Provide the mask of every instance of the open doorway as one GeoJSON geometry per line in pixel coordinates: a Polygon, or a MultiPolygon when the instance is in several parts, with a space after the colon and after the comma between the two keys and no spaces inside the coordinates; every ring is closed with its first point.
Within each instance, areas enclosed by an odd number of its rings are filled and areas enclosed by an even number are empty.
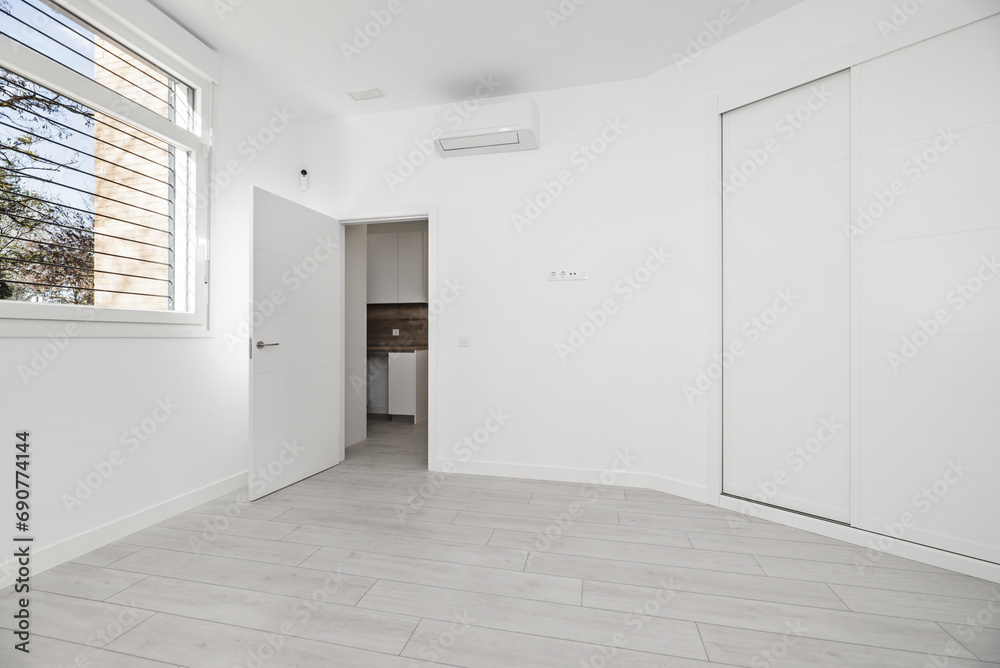
{"type": "Polygon", "coordinates": [[[357,458],[388,465],[403,456],[409,466],[417,464],[426,469],[429,419],[429,359],[430,355],[429,280],[429,238],[428,219],[381,221],[350,221],[345,230],[345,438],[348,459],[357,458]],[[390,455],[391,459],[375,455],[390,455]]]}

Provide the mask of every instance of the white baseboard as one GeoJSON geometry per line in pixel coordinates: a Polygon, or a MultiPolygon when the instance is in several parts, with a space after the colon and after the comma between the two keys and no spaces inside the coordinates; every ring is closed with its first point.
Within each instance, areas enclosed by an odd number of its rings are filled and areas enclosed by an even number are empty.
{"type": "MultiPolygon", "coordinates": [[[[860,529],[730,497],[721,496],[709,501],[707,488],[653,474],[625,472],[615,475],[614,486],[653,490],[743,513],[748,505],[753,508],[752,516],[867,548],[876,545],[880,535],[860,529]]],[[[447,464],[451,472],[465,474],[587,484],[600,477],[605,471],[558,467],[545,467],[474,461],[435,460],[430,470],[439,471],[447,464]]],[[[896,540],[885,553],[1000,584],[1000,565],[922,545],[896,540]]],[[[878,551],[873,554],[871,567],[878,568],[878,551]]]]}
{"type": "Polygon", "coordinates": [[[1000,584],[1000,565],[974,558],[902,540],[893,540],[884,551],[878,549],[879,539],[886,540],[882,535],[856,528],[727,496],[720,496],[719,507],[738,512],[744,512],[755,517],[792,527],[866,548],[871,548],[871,558],[866,559],[871,568],[879,568],[878,558],[882,554],[888,554],[1000,584]],[[753,512],[747,512],[749,506],[753,512]]]}
{"type": "MultiPolygon", "coordinates": [[[[247,471],[177,497],[155,506],[145,509],[42,549],[32,552],[31,565],[32,576],[37,575],[53,567],[72,560],[97,549],[231,492],[241,489],[247,485],[247,471]]],[[[13,561],[6,561],[0,565],[0,590],[13,584],[15,570],[13,561]]]]}
{"type": "MultiPolygon", "coordinates": [[[[559,467],[548,467],[472,461],[436,460],[434,471],[441,471],[446,462],[454,473],[549,481],[566,482],[586,484],[601,479],[601,475],[607,475],[609,471],[559,467]]],[[[659,491],[703,503],[707,503],[708,492],[704,487],[648,473],[623,472],[614,474],[614,481],[606,484],[639,489],[659,491]]]]}

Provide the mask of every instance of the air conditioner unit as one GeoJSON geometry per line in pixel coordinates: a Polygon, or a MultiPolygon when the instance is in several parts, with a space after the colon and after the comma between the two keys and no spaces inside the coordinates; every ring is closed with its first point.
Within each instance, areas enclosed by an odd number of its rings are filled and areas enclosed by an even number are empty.
{"type": "Polygon", "coordinates": [[[443,157],[450,157],[537,149],[539,144],[539,114],[537,105],[531,100],[526,101],[482,103],[476,110],[472,111],[463,125],[468,127],[457,131],[444,133],[434,141],[437,149],[443,157]]]}

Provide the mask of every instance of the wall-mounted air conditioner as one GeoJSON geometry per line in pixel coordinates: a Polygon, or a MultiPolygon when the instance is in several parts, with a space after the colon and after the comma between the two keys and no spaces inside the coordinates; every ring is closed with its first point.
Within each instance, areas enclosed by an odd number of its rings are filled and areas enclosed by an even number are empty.
{"type": "Polygon", "coordinates": [[[467,119],[460,130],[444,133],[435,140],[436,149],[442,156],[447,157],[537,149],[539,144],[539,114],[537,105],[531,100],[522,101],[482,103],[467,119]]]}

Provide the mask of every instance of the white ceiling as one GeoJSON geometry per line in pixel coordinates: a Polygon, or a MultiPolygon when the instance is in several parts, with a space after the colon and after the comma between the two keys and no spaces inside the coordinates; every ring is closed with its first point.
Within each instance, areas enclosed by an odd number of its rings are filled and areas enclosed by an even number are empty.
{"type": "Polygon", "coordinates": [[[301,116],[314,118],[348,116],[459,101],[473,94],[480,76],[501,83],[496,95],[509,95],[643,77],[674,64],[674,56],[725,9],[732,13],[717,42],[803,1],[788,0],[151,0],[153,4],[216,50],[240,72],[267,87],[301,116]],[[375,27],[372,11],[392,20],[348,63],[340,45],[354,42],[356,28],[375,27]],[[346,93],[380,87],[388,97],[376,101],[355,102],[346,93]],[[560,7],[576,9],[566,17],[560,7]]]}

